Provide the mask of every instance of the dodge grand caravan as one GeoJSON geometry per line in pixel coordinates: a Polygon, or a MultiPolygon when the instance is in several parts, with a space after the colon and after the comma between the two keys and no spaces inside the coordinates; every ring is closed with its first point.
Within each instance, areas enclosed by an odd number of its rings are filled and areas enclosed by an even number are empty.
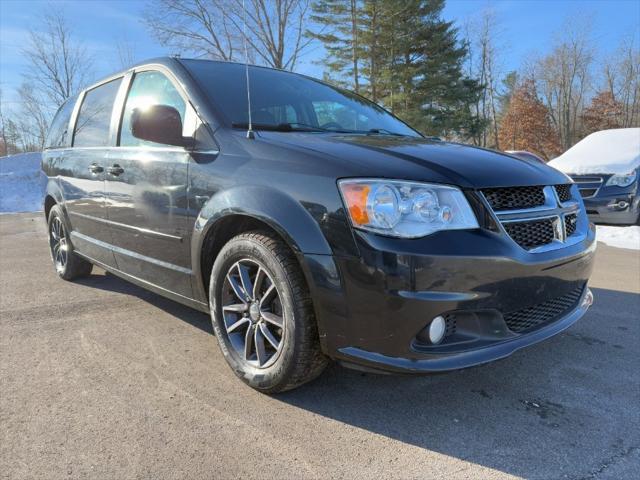
{"type": "Polygon", "coordinates": [[[100,81],[66,102],[55,116],[43,157],[43,169],[48,179],[44,202],[52,258],[57,274],[66,281],[90,274],[93,265],[184,304],[210,313],[217,341],[232,370],[251,387],[269,393],[291,389],[318,376],[331,358],[352,367],[373,371],[422,373],[439,372],[478,365],[504,357],[566,329],[583,315],[593,300],[587,285],[594,259],[595,237],[576,186],[563,174],[539,162],[425,137],[380,107],[359,96],[305,76],[265,68],[213,61],[161,58],[144,63],[100,81]]]}

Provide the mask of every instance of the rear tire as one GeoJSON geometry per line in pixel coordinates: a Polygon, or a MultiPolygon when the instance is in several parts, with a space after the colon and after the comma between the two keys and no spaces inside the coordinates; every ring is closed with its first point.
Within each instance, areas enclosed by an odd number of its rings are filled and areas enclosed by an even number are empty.
{"type": "Polygon", "coordinates": [[[69,281],[90,275],[93,265],[75,253],[69,237],[69,229],[65,220],[62,210],[58,205],[54,205],[51,209],[48,219],[48,229],[50,250],[51,256],[56,273],[61,278],[69,281]]]}
{"type": "Polygon", "coordinates": [[[265,393],[277,393],[295,388],[314,379],[322,373],[329,361],[321,352],[311,297],[302,272],[293,253],[281,239],[267,232],[258,231],[241,234],[230,240],[223,248],[215,260],[211,273],[209,293],[212,321],[215,334],[225,359],[236,375],[252,388],[265,393]]]}

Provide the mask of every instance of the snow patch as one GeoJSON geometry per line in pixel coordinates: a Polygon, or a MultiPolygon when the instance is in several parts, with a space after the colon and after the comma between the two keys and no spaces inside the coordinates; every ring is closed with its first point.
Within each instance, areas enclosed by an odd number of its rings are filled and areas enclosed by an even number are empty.
{"type": "Polygon", "coordinates": [[[629,174],[640,165],[640,128],[627,128],[625,129],[613,129],[596,132],[588,136],[558,157],[550,161],[549,165],[565,173],[582,175],[587,174],[629,174]]]}
{"type": "Polygon", "coordinates": [[[46,184],[46,179],[41,170],[41,154],[36,152],[0,157],[0,213],[41,211],[43,207],[42,203],[46,184]]]}
{"type": "Polygon", "coordinates": [[[597,240],[613,247],[640,250],[640,226],[626,226],[622,227],[612,226],[606,226],[598,225],[597,227],[596,236],[597,240]]]}

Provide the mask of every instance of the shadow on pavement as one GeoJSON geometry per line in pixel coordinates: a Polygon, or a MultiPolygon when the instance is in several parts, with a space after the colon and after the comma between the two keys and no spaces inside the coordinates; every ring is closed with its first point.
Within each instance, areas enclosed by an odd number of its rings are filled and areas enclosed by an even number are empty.
{"type": "Polygon", "coordinates": [[[104,274],[93,274],[86,278],[75,280],[74,282],[84,286],[119,293],[131,295],[141,299],[161,309],[187,323],[208,333],[214,334],[210,319],[208,315],[194,309],[187,307],[130,283],[106,271],[104,274]]]}
{"type": "MultiPolygon", "coordinates": [[[[424,377],[365,374],[333,365],[317,380],[297,390],[276,396],[279,401],[358,428],[402,442],[511,474],[531,478],[589,478],[637,451],[640,446],[640,423],[638,412],[638,390],[640,383],[640,357],[638,353],[640,295],[602,289],[593,289],[596,301],[587,315],[567,331],[545,342],[516,353],[508,358],[485,366],[438,375],[424,377]]],[[[110,274],[94,275],[77,283],[94,288],[133,295],[206,332],[213,333],[208,316],[126,282],[110,274]]]]}
{"type": "Polygon", "coordinates": [[[281,401],[318,414],[380,435],[508,473],[529,478],[579,478],[599,469],[611,459],[618,460],[640,447],[638,395],[640,360],[638,356],[638,321],[631,312],[640,312],[640,295],[593,288],[597,302],[584,318],[564,333],[541,344],[519,352],[507,359],[484,366],[430,377],[388,376],[366,374],[333,367],[314,383],[277,397],[281,401]]]}

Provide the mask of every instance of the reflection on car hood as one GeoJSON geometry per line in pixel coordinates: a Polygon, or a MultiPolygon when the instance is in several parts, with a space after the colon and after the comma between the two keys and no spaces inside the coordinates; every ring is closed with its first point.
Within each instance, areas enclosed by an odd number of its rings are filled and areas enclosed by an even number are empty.
{"type": "Polygon", "coordinates": [[[341,176],[360,176],[394,178],[452,184],[468,188],[477,188],[525,185],[545,185],[566,183],[570,181],[564,174],[539,162],[518,158],[498,152],[475,147],[429,139],[386,135],[333,134],[259,132],[260,139],[298,149],[311,150],[333,160],[333,164],[343,170],[341,176]]]}

